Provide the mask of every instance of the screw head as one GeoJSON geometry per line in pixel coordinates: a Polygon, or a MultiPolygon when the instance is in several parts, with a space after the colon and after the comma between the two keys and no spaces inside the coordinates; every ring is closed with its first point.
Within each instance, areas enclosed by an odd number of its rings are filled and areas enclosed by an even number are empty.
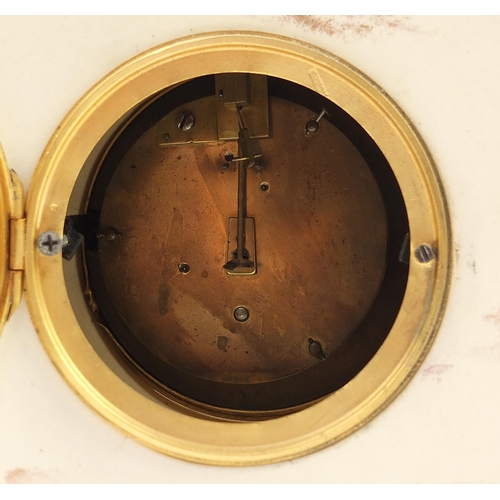
{"type": "Polygon", "coordinates": [[[321,346],[318,342],[314,341],[310,343],[308,348],[310,353],[313,355],[317,355],[321,353],[321,346]]]}
{"type": "Polygon", "coordinates": [[[39,236],[37,240],[37,246],[41,253],[47,256],[54,256],[61,252],[63,248],[63,241],[56,232],[52,231],[46,231],[39,236]]]}
{"type": "Polygon", "coordinates": [[[178,118],[176,122],[177,128],[185,132],[188,131],[193,128],[195,121],[194,117],[191,113],[187,112],[183,112],[178,118]]]}
{"type": "Polygon", "coordinates": [[[320,342],[309,337],[308,341],[309,345],[308,346],[308,350],[310,354],[322,360],[326,358],[323,352],[322,346],[320,342]]]}
{"type": "Polygon", "coordinates": [[[313,119],[306,124],[306,135],[313,134],[311,133],[316,133],[319,129],[319,123],[313,119]]]}
{"type": "Polygon", "coordinates": [[[421,263],[427,263],[434,259],[436,255],[434,251],[430,246],[426,244],[421,244],[415,251],[415,256],[417,260],[421,263]]]}
{"type": "Polygon", "coordinates": [[[182,274],[187,274],[190,272],[190,268],[189,264],[185,263],[179,263],[178,266],[179,272],[182,274]]]}
{"type": "Polygon", "coordinates": [[[238,306],[234,311],[234,317],[237,321],[242,322],[244,322],[248,320],[249,316],[249,312],[245,307],[241,306],[238,306]]]}
{"type": "Polygon", "coordinates": [[[259,185],[261,191],[265,192],[269,190],[269,184],[265,182],[264,182],[260,184],[260,187],[259,185]]]}

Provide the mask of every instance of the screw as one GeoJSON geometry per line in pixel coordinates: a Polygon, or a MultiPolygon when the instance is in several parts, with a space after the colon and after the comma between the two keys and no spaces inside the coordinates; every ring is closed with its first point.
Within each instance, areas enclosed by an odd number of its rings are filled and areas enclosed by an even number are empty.
{"type": "Polygon", "coordinates": [[[234,317],[237,321],[242,322],[244,322],[248,320],[249,316],[249,312],[245,307],[241,306],[240,306],[235,309],[234,313],[234,317]]]}
{"type": "Polygon", "coordinates": [[[319,122],[327,112],[325,111],[327,110],[323,109],[322,110],[316,119],[314,120],[309,121],[306,125],[306,135],[310,135],[310,134],[318,132],[319,128],[319,122]]]}
{"type": "Polygon", "coordinates": [[[42,233],[37,240],[37,247],[44,255],[49,256],[54,256],[61,252],[63,247],[63,241],[56,232],[52,231],[47,231],[42,233]]]}
{"type": "Polygon", "coordinates": [[[234,158],[234,154],[231,152],[227,152],[224,157],[227,162],[229,162],[233,160],[234,158]]]}
{"type": "Polygon", "coordinates": [[[176,124],[178,129],[183,131],[185,132],[190,130],[194,125],[195,121],[194,117],[191,113],[187,112],[183,112],[179,118],[177,120],[176,124]]]}
{"type": "Polygon", "coordinates": [[[319,123],[313,119],[306,124],[306,135],[317,132],[319,129],[319,123]]]}
{"type": "Polygon", "coordinates": [[[321,343],[309,337],[308,342],[309,342],[308,349],[310,354],[318,358],[319,359],[325,359],[325,356],[323,352],[321,343]]]}
{"type": "Polygon", "coordinates": [[[164,136],[163,136],[165,141],[168,141],[170,138],[169,134],[164,134],[164,136]]]}
{"type": "Polygon", "coordinates": [[[259,161],[257,161],[256,163],[255,161],[254,168],[259,171],[262,170],[263,166],[261,162],[259,161]]]}
{"type": "Polygon", "coordinates": [[[265,192],[269,190],[269,184],[265,182],[264,182],[260,184],[260,187],[259,185],[261,191],[265,192]]]}
{"type": "Polygon", "coordinates": [[[436,257],[435,253],[432,248],[428,245],[426,244],[421,244],[415,251],[415,256],[417,260],[421,263],[427,263],[434,259],[436,257]]]}
{"type": "Polygon", "coordinates": [[[223,163],[222,166],[223,169],[227,169],[229,168],[229,164],[227,163],[223,163]]]}
{"type": "Polygon", "coordinates": [[[189,264],[185,263],[180,263],[178,266],[179,272],[183,274],[187,274],[190,272],[190,268],[189,264]]]}

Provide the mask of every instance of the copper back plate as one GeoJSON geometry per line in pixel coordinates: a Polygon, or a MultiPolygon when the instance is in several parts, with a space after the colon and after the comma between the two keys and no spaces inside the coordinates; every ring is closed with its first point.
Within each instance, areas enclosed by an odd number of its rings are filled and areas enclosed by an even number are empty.
{"type": "Polygon", "coordinates": [[[162,149],[157,147],[154,126],[135,143],[121,162],[109,186],[102,208],[100,229],[115,228],[124,236],[112,242],[101,240],[99,249],[104,278],[116,308],[135,336],[158,356],[174,366],[205,379],[236,383],[256,383],[285,377],[322,362],[308,352],[308,338],[320,341],[326,357],[340,345],[366,315],[377,293],[384,274],[387,233],[385,210],[377,185],[365,161],[344,135],[326,120],[321,121],[320,133],[305,136],[305,125],[315,115],[303,107],[274,97],[270,99],[272,138],[259,140],[264,160],[262,170],[249,169],[247,183],[247,215],[255,218],[258,270],[256,276],[228,276],[223,268],[226,257],[228,219],[236,215],[237,174],[235,165],[223,169],[225,152],[236,153],[237,143],[231,142],[178,146],[162,149]],[[241,304],[250,311],[250,319],[242,324],[234,320],[232,311],[241,304]],[[189,274],[180,274],[177,264],[185,262],[190,266],[189,274]],[[263,181],[270,185],[264,193],[259,187],[263,181]]]}

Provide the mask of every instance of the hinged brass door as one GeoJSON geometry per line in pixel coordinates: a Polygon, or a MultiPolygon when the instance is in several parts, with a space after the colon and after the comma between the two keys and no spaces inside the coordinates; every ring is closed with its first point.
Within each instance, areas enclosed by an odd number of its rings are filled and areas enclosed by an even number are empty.
{"type": "Polygon", "coordinates": [[[0,334],[3,330],[4,325],[18,306],[22,295],[22,275],[24,264],[25,221],[24,216],[24,192],[22,184],[16,173],[8,169],[6,160],[3,150],[0,144],[0,269],[0,334]]]}

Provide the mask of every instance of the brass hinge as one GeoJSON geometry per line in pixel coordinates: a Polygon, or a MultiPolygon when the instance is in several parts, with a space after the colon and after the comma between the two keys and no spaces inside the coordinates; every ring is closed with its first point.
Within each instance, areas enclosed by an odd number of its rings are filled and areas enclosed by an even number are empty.
{"type": "Polygon", "coordinates": [[[14,271],[24,271],[25,245],[26,219],[22,218],[23,219],[10,219],[9,223],[10,235],[9,239],[10,243],[9,256],[9,270],[14,271]]]}
{"type": "Polygon", "coordinates": [[[22,298],[23,282],[23,276],[25,265],[26,218],[24,212],[24,190],[21,181],[15,172],[10,171],[12,200],[9,223],[9,253],[8,266],[10,277],[10,307],[6,319],[8,320],[16,310],[22,298]]]}
{"type": "Polygon", "coordinates": [[[25,242],[26,226],[26,220],[24,212],[24,191],[23,186],[18,176],[14,171],[10,171],[13,198],[9,224],[10,235],[9,236],[9,269],[12,271],[24,271],[25,242]]]}

